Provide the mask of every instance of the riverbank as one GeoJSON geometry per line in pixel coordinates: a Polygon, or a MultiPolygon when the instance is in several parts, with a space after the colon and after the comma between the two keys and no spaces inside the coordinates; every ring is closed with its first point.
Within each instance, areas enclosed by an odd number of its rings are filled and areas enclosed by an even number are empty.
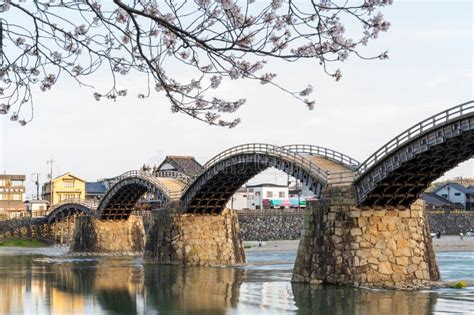
{"type": "Polygon", "coordinates": [[[50,246],[48,247],[0,247],[0,256],[6,256],[29,255],[33,255],[54,256],[61,256],[67,254],[69,250],[68,246],[50,246]]]}
{"type": "Polygon", "coordinates": [[[31,239],[9,238],[8,239],[4,239],[0,240],[0,248],[5,247],[15,247],[30,248],[47,247],[49,244],[46,242],[40,240],[32,239],[31,239]]]}
{"type": "Polygon", "coordinates": [[[465,237],[462,241],[459,236],[443,236],[439,239],[433,237],[433,243],[435,252],[474,252],[474,237],[465,237]]]}
{"type": "MultiPolygon", "coordinates": [[[[41,254],[48,255],[51,253],[55,255],[65,254],[69,251],[67,246],[57,246],[45,247],[46,244],[38,246],[23,246],[27,243],[22,243],[23,245],[17,246],[13,243],[3,243],[6,244],[12,244],[0,246],[0,256],[13,255],[20,255],[41,254]]],[[[474,237],[466,237],[461,241],[459,236],[442,236],[440,239],[433,238],[433,244],[436,252],[474,252],[474,237]]],[[[260,248],[257,241],[244,241],[245,252],[256,252],[268,253],[273,252],[296,252],[298,248],[299,240],[280,240],[276,241],[264,241],[260,248]]]]}

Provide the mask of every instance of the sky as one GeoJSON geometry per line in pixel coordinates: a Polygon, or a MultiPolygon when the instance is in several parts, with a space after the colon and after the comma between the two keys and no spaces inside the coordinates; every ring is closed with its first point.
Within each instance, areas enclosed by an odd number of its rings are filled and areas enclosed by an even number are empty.
{"type": "MultiPolygon", "coordinates": [[[[131,75],[123,85],[130,89],[130,95],[115,102],[93,100],[93,89],[79,87],[71,80],[65,80],[48,92],[35,92],[35,120],[25,127],[9,121],[9,117],[0,117],[0,172],[28,175],[28,195],[33,192],[31,173],[40,173],[40,181],[45,181],[49,168],[47,160],[54,159],[54,176],[70,171],[89,181],[115,176],[130,170],[137,169],[144,163],[157,164],[167,155],[193,155],[201,164],[225,149],[244,143],[299,144],[312,144],[334,149],[362,161],[391,139],[418,122],[445,109],[473,99],[473,3],[468,1],[395,1],[394,5],[383,10],[384,15],[391,24],[390,30],[371,43],[365,52],[372,55],[388,49],[390,60],[365,61],[352,57],[340,65],[343,77],[338,83],[323,73],[316,61],[304,60],[297,63],[269,62],[268,70],[278,73],[278,82],[291,89],[302,89],[309,83],[315,88],[316,108],[310,112],[302,103],[270,86],[262,86],[258,82],[234,81],[222,85],[220,92],[232,99],[243,97],[248,101],[237,113],[243,123],[232,129],[209,126],[183,115],[171,113],[168,101],[159,93],[143,101],[133,96],[143,89],[144,82],[131,75]]],[[[474,177],[474,158],[445,174],[445,178],[462,177],[474,177]]],[[[270,171],[253,180],[285,182],[286,176],[270,171]]],[[[93,82],[96,87],[107,87],[106,77],[98,73],[93,82]]],[[[186,78],[186,73],[178,73],[179,77],[186,78]]]]}

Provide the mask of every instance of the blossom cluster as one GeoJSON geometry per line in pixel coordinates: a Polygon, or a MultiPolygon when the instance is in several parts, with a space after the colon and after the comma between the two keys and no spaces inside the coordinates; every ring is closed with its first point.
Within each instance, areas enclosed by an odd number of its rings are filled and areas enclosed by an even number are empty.
{"type": "Polygon", "coordinates": [[[96,0],[80,1],[41,0],[29,2],[11,0],[0,3],[3,48],[0,57],[0,114],[11,114],[11,119],[25,125],[31,118],[21,118],[23,105],[28,104],[33,108],[33,93],[35,85],[42,91],[50,91],[63,76],[70,76],[82,86],[93,86],[89,76],[99,70],[110,71],[110,90],[93,92],[95,100],[109,99],[113,100],[130,94],[127,87],[118,89],[122,77],[133,71],[146,75],[148,84],[138,98],[149,97],[152,91],[163,93],[169,99],[172,112],[179,112],[213,125],[235,127],[241,119],[231,117],[245,102],[244,95],[236,100],[229,100],[219,96],[219,89],[227,80],[255,80],[265,85],[270,85],[294,97],[310,109],[315,107],[315,100],[309,98],[313,92],[311,84],[302,90],[276,81],[277,73],[267,70],[267,60],[278,59],[292,62],[302,59],[313,59],[320,65],[322,70],[337,81],[343,77],[340,69],[331,67],[331,63],[345,61],[352,55],[366,59],[388,59],[387,51],[374,56],[363,56],[361,49],[391,27],[378,9],[391,4],[392,0],[354,0],[347,3],[328,0],[315,1],[309,3],[280,0],[269,0],[264,2],[228,0],[197,0],[189,2],[148,0],[144,1],[117,0],[111,3],[96,0]],[[347,37],[345,22],[352,18],[360,28],[360,37],[347,37]]]}

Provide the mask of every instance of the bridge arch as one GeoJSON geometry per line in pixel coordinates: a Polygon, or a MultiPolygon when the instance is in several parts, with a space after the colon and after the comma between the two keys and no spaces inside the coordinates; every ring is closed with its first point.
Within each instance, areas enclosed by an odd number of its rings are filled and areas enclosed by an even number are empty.
{"type": "Polygon", "coordinates": [[[279,146],[258,143],[240,145],[229,149],[217,155],[205,164],[200,172],[194,177],[194,181],[187,186],[183,193],[181,200],[181,206],[185,212],[198,213],[220,213],[230,198],[243,184],[256,175],[270,167],[274,167],[298,179],[318,196],[322,187],[327,184],[327,173],[315,164],[296,153],[279,146]]]}
{"type": "Polygon", "coordinates": [[[447,171],[474,156],[474,100],[448,109],[424,120],[408,129],[379,149],[358,167],[355,183],[357,202],[359,206],[408,208],[432,182],[440,177],[447,171]]]}
{"type": "Polygon", "coordinates": [[[91,216],[95,216],[97,205],[96,203],[87,201],[83,199],[71,199],[60,202],[52,207],[50,212],[47,217],[47,222],[50,223],[57,220],[61,220],[76,214],[81,214],[91,216]]]}
{"type": "Polygon", "coordinates": [[[97,208],[97,216],[102,219],[121,220],[127,219],[140,199],[146,192],[154,194],[155,200],[160,203],[162,207],[166,206],[171,200],[179,199],[179,193],[170,190],[156,177],[146,172],[140,171],[129,171],[117,177],[112,185],[101,200],[97,208]]]}

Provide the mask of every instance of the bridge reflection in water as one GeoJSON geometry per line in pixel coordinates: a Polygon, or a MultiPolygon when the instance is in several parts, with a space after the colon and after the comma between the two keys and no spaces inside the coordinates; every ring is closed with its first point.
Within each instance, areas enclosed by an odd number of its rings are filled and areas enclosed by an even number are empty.
{"type": "MultiPolygon", "coordinates": [[[[338,286],[290,284],[291,267],[284,265],[265,269],[259,268],[212,268],[165,266],[143,263],[141,259],[113,257],[97,259],[93,258],[39,258],[32,256],[16,256],[10,257],[0,256],[0,294],[1,300],[0,313],[41,313],[48,314],[117,313],[137,314],[160,313],[226,314],[235,311],[242,313],[263,313],[294,312],[304,314],[424,314],[439,310],[442,292],[377,291],[338,286]]],[[[471,290],[470,305],[471,309],[474,298],[471,290]]],[[[460,306],[459,311],[468,310],[460,306]]]]}

